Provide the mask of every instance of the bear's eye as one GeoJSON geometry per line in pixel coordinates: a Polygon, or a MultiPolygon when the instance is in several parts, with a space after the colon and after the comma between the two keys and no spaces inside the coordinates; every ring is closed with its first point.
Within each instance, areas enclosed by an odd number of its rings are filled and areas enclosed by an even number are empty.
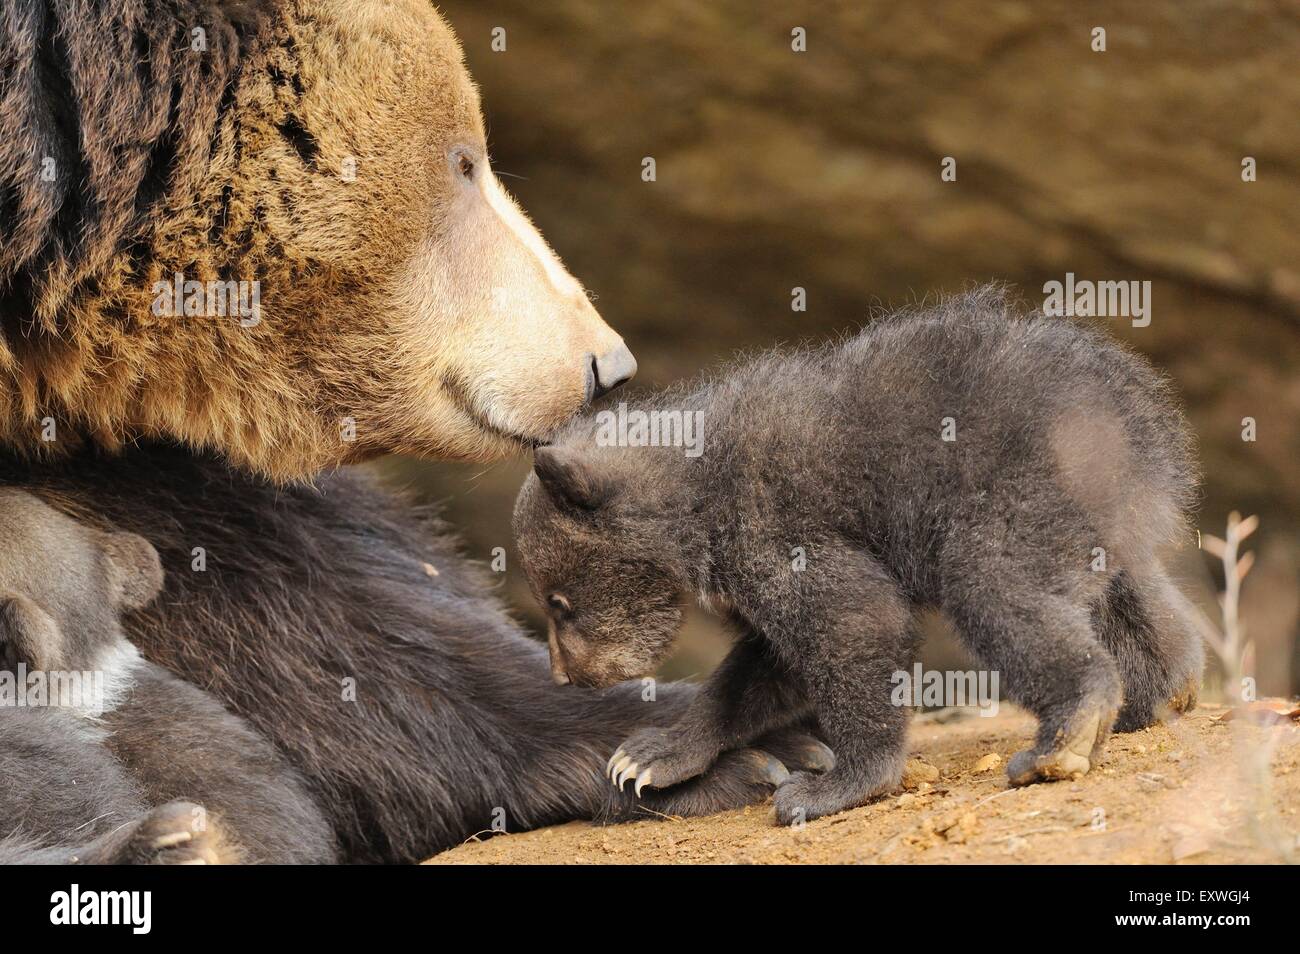
{"type": "Polygon", "coordinates": [[[467,155],[461,154],[458,160],[458,168],[460,173],[464,178],[468,179],[472,178],[475,166],[473,160],[467,155]]]}
{"type": "Polygon", "coordinates": [[[567,598],[558,593],[553,593],[547,597],[547,605],[552,609],[562,613],[570,613],[572,610],[571,605],[567,598]]]}

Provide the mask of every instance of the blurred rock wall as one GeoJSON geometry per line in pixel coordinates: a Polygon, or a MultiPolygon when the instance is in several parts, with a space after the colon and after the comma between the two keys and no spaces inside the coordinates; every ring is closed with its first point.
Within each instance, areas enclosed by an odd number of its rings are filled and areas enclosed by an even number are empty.
{"type": "MultiPolygon", "coordinates": [[[[1300,281],[1300,6],[1281,0],[1146,0],[1142,2],[787,2],[457,0],[438,4],[462,38],[470,68],[482,86],[495,164],[539,225],[642,360],[641,386],[671,382],[742,349],[833,334],[868,321],[872,306],[906,303],[989,279],[1011,282],[1031,307],[1041,307],[1043,282],[1065,278],[1152,281],[1152,321],[1145,329],[1114,319],[1112,329],[1169,371],[1182,392],[1201,442],[1207,480],[1201,529],[1220,532],[1229,509],[1260,513],[1259,564],[1246,585],[1246,603],[1266,692],[1293,688],[1300,542],[1300,281]],[[807,312],[791,312],[791,288],[806,288],[807,312]],[[956,159],[957,181],[940,181],[942,158],[956,159]],[[1240,439],[1245,416],[1257,420],[1257,441],[1240,439]],[[643,158],[655,158],[657,181],[642,181],[643,158]],[[790,48],[795,27],[806,30],[806,53],[790,48]],[[1246,156],[1257,163],[1257,182],[1241,179],[1246,156]],[[1106,29],[1106,52],[1093,51],[1095,27],[1106,29]],[[505,51],[491,49],[497,27],[505,29],[505,51]]],[[[477,556],[508,542],[509,504],[524,468],[517,463],[477,469],[393,465],[448,503],[477,556]]]]}

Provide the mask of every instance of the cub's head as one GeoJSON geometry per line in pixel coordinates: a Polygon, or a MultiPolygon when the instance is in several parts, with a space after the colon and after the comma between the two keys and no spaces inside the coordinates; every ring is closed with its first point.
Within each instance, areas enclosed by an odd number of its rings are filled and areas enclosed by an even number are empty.
{"type": "Polygon", "coordinates": [[[106,668],[135,655],[125,637],[119,618],[121,611],[143,607],[159,593],[163,578],[158,554],[148,542],[135,534],[95,530],[57,511],[28,493],[0,488],[0,537],[6,544],[0,551],[0,670],[14,672],[20,662],[30,670],[86,671],[106,668]]]}
{"type": "Polygon", "coordinates": [[[110,446],[143,436],[171,439],[220,452],[235,464],[287,479],[390,451],[445,458],[491,458],[546,439],[591,399],[632,376],[636,361],[497,179],[488,151],[479,101],[455,37],[427,0],[256,0],[195,5],[184,0],[126,0],[105,7],[18,5],[0,43],[8,96],[0,128],[0,443],[50,453],[88,439],[110,446]],[[54,55],[70,74],[40,66],[44,55],[54,55]]]}
{"type": "Polygon", "coordinates": [[[682,591],[685,577],[680,549],[663,531],[663,525],[646,507],[645,496],[628,488],[600,452],[563,445],[537,448],[534,468],[520,492],[512,519],[520,561],[535,597],[546,611],[552,674],[557,684],[602,687],[649,673],[669,655],[682,622],[682,591]]]}

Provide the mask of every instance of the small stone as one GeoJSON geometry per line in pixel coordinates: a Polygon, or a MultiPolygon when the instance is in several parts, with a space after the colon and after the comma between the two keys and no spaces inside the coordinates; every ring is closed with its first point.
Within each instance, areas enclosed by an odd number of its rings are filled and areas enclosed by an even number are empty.
{"type": "Polygon", "coordinates": [[[909,790],[919,789],[920,785],[937,781],[941,777],[938,769],[919,758],[912,758],[907,761],[903,770],[902,787],[909,790]]]}
{"type": "Polygon", "coordinates": [[[905,809],[914,806],[919,800],[916,795],[909,792],[906,792],[898,797],[895,804],[898,809],[905,809]]]}
{"type": "Polygon", "coordinates": [[[975,773],[983,773],[991,771],[1001,764],[1002,759],[999,754],[994,752],[986,754],[976,762],[972,770],[975,773]]]}

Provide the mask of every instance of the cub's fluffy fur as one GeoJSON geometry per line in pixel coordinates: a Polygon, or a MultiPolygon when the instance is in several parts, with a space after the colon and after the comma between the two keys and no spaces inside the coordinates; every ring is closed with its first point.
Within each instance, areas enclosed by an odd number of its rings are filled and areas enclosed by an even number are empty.
{"type": "Polygon", "coordinates": [[[0,862],[182,863],[187,862],[327,862],[335,857],[334,835],[298,775],[269,743],[205,693],[139,657],[124,635],[117,614],[148,605],[162,585],[158,556],[150,544],[134,534],[103,531],[84,526],[25,493],[0,488],[0,530],[7,544],[0,556],[0,667],[23,686],[25,673],[96,672],[102,675],[102,699],[60,697],[57,705],[0,708],[0,862]]]}
{"type": "Polygon", "coordinates": [[[645,408],[700,414],[704,453],[693,459],[679,447],[597,446],[598,422],[589,417],[570,427],[552,447],[540,449],[514,514],[522,560],[537,597],[549,604],[553,668],[559,681],[600,686],[645,672],[667,653],[679,621],[678,596],[694,590],[725,610],[740,632],[736,647],[676,726],[633,734],[611,764],[615,780],[667,786],[704,770],[720,750],[812,712],[826,733],[839,763],[827,776],[794,775],[775,795],[780,820],[821,815],[855,805],[897,784],[904,756],[905,709],[891,704],[892,675],[912,668],[917,610],[936,606],[952,618],[966,645],[1040,721],[1037,741],[1007,766],[1016,784],[1088,771],[1117,718],[1121,731],[1146,725],[1167,707],[1183,710],[1195,698],[1204,652],[1186,617],[1187,605],[1159,559],[1161,548],[1184,537],[1197,480],[1187,427],[1165,384],[1149,365],[1102,334],[1068,322],[1012,314],[998,290],[987,289],[931,309],[884,319],[843,343],[750,361],[705,384],[651,398],[645,408]]]}

